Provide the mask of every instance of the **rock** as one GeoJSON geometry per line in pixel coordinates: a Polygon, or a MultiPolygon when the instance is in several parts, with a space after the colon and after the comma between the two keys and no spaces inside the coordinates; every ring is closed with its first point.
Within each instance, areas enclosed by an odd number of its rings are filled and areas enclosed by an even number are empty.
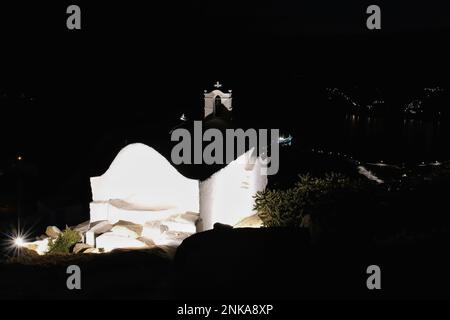
{"type": "Polygon", "coordinates": [[[48,238],[49,237],[45,234],[42,235],[36,238],[36,240],[43,240],[48,238]]]}
{"type": "Polygon", "coordinates": [[[318,284],[309,278],[309,265],[314,265],[314,259],[305,259],[305,253],[310,252],[309,231],[304,228],[240,228],[217,230],[213,230],[197,233],[184,240],[177,250],[175,257],[175,268],[180,271],[175,275],[174,286],[174,292],[178,293],[177,299],[216,299],[253,297],[275,299],[281,296],[286,300],[293,290],[286,290],[286,285],[307,297],[318,284]],[[267,277],[267,270],[276,275],[276,277],[267,277]]]}
{"type": "Polygon", "coordinates": [[[88,249],[93,248],[93,247],[87,244],[79,243],[78,243],[74,246],[73,250],[73,254],[74,252],[75,254],[84,252],[88,249]]]}
{"type": "Polygon", "coordinates": [[[82,252],[86,254],[91,253],[91,254],[93,253],[98,254],[96,253],[101,253],[101,251],[97,248],[91,248],[93,247],[89,248],[82,252]]]}
{"type": "Polygon", "coordinates": [[[85,243],[93,247],[96,245],[96,239],[97,235],[110,231],[113,226],[113,225],[108,222],[110,221],[98,221],[90,224],[90,229],[86,232],[85,237],[85,243]]]}
{"type": "Polygon", "coordinates": [[[167,227],[162,226],[160,222],[158,221],[150,222],[145,223],[144,228],[143,226],[142,236],[148,238],[153,240],[151,241],[157,242],[158,239],[161,238],[162,234],[167,231],[167,227]]]}
{"type": "Polygon", "coordinates": [[[84,222],[73,227],[72,228],[73,230],[78,232],[81,238],[81,242],[86,242],[86,232],[89,230],[90,226],[90,221],[88,220],[84,222]]]}
{"type": "Polygon", "coordinates": [[[96,242],[96,248],[103,248],[106,253],[114,249],[123,248],[144,248],[148,246],[145,243],[136,239],[131,238],[118,235],[111,232],[107,232],[97,237],[96,242]]]}
{"type": "Polygon", "coordinates": [[[91,223],[89,229],[89,231],[94,231],[97,233],[104,233],[109,231],[113,226],[113,225],[108,222],[110,221],[96,221],[98,222],[91,223]]]}
{"type": "Polygon", "coordinates": [[[262,221],[257,214],[256,214],[249,217],[245,218],[239,222],[233,227],[235,228],[258,228],[262,227],[263,223],[262,221]]]}
{"type": "Polygon", "coordinates": [[[73,227],[72,229],[78,232],[83,234],[84,233],[88,231],[90,227],[90,221],[88,220],[84,222],[73,227]]]}
{"type": "Polygon", "coordinates": [[[199,214],[190,212],[186,212],[186,213],[181,214],[171,217],[170,218],[171,221],[181,222],[194,224],[195,225],[199,219],[200,218],[199,214]]]}
{"type": "Polygon", "coordinates": [[[21,257],[23,258],[27,258],[38,257],[39,255],[36,251],[27,247],[23,247],[22,249],[21,247],[21,257]]]}
{"type": "Polygon", "coordinates": [[[142,235],[143,227],[142,225],[135,224],[131,222],[121,220],[114,224],[114,225],[111,230],[114,234],[120,235],[125,237],[134,238],[134,239],[138,238],[142,235]]]}
{"type": "Polygon", "coordinates": [[[217,222],[215,223],[214,224],[213,229],[216,230],[228,230],[233,229],[233,226],[217,222]]]}
{"type": "Polygon", "coordinates": [[[58,227],[54,226],[48,226],[46,229],[46,235],[51,238],[56,239],[61,232],[61,231],[58,227]]]}
{"type": "Polygon", "coordinates": [[[153,240],[150,239],[145,237],[140,237],[136,239],[144,243],[149,247],[153,247],[156,246],[156,245],[153,240]]]}
{"type": "Polygon", "coordinates": [[[189,233],[191,234],[196,233],[196,225],[193,223],[189,223],[174,221],[166,220],[168,221],[163,221],[161,222],[161,226],[168,231],[178,232],[189,233]]]}
{"type": "Polygon", "coordinates": [[[36,252],[39,255],[43,255],[49,251],[49,238],[45,238],[45,239],[32,242],[29,242],[25,244],[23,246],[29,250],[36,252]]]}
{"type": "Polygon", "coordinates": [[[188,232],[174,231],[170,230],[168,226],[164,225],[165,222],[147,222],[144,226],[143,233],[142,231],[142,236],[153,241],[155,245],[160,246],[166,245],[167,246],[176,246],[180,245],[183,240],[193,234],[192,232],[188,232]]]}

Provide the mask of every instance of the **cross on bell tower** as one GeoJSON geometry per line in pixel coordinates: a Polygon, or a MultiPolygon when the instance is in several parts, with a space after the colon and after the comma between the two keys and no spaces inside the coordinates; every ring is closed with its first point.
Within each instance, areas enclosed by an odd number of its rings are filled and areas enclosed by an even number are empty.
{"type": "Polygon", "coordinates": [[[222,87],[222,85],[218,80],[214,85],[215,89],[216,87],[217,89],[222,87]]]}

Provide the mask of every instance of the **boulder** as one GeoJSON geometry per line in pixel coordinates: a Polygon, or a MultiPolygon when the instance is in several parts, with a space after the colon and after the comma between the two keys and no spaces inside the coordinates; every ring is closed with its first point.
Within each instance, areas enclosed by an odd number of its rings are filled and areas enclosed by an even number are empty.
{"type": "Polygon", "coordinates": [[[36,240],[43,240],[48,238],[49,237],[45,234],[40,235],[42,236],[36,237],[36,240]]]}
{"type": "Polygon", "coordinates": [[[88,231],[90,227],[90,221],[88,220],[84,222],[73,227],[72,229],[82,234],[88,231]]]}
{"type": "Polygon", "coordinates": [[[256,214],[249,217],[245,218],[239,222],[235,225],[234,224],[234,228],[258,228],[262,227],[263,223],[261,219],[258,215],[259,214],[256,214]]]}
{"type": "Polygon", "coordinates": [[[149,247],[152,248],[150,247],[155,247],[156,245],[153,240],[150,239],[145,237],[140,237],[136,239],[144,243],[149,247]]]}
{"type": "Polygon", "coordinates": [[[46,229],[46,235],[51,238],[56,239],[59,235],[61,232],[61,231],[58,227],[54,226],[48,226],[46,229]]]}
{"type": "Polygon", "coordinates": [[[135,239],[141,237],[143,229],[143,225],[135,224],[131,222],[121,220],[116,223],[115,223],[111,229],[112,233],[126,237],[133,238],[135,239]]]}
{"type": "Polygon", "coordinates": [[[74,252],[75,254],[84,252],[88,249],[93,248],[93,247],[87,244],[82,243],[78,243],[74,246],[73,250],[73,254],[74,252]]]}
{"type": "Polygon", "coordinates": [[[148,246],[145,243],[136,239],[115,234],[112,232],[107,232],[97,237],[96,242],[96,248],[103,248],[105,252],[108,252],[120,248],[144,248],[148,246]]]}
{"type": "Polygon", "coordinates": [[[25,244],[24,245],[25,249],[26,247],[27,249],[35,252],[39,255],[43,255],[49,251],[49,238],[44,238],[46,239],[38,240],[33,242],[29,242],[25,244]]]}
{"type": "Polygon", "coordinates": [[[101,252],[98,248],[94,248],[90,247],[92,248],[88,248],[82,252],[86,254],[91,253],[91,254],[94,253],[101,253],[101,252]]]}
{"type": "MultiPolygon", "coordinates": [[[[192,232],[186,232],[170,230],[169,227],[174,228],[174,225],[170,224],[168,225],[164,222],[149,222],[145,224],[143,229],[142,236],[153,241],[155,245],[160,246],[169,246],[176,247],[181,244],[183,240],[193,234],[192,232]]],[[[180,228],[175,228],[176,229],[182,229],[180,228]]],[[[189,225],[188,223],[184,225],[189,225]]]]}
{"type": "MultiPolygon", "coordinates": [[[[184,240],[177,249],[175,257],[175,271],[174,290],[177,299],[242,299],[250,297],[260,299],[287,299],[290,295],[289,287],[298,292],[300,297],[307,297],[310,292],[316,288],[318,278],[310,279],[311,266],[316,267],[314,257],[306,255],[310,252],[309,231],[304,228],[223,228],[197,233],[184,240]]],[[[336,273],[331,273],[336,279],[336,273]]],[[[323,269],[329,268],[328,264],[323,269]]]]}
{"type": "Polygon", "coordinates": [[[90,229],[86,232],[85,236],[85,240],[86,244],[87,244],[94,247],[96,244],[96,236],[104,233],[110,231],[113,226],[113,225],[108,222],[110,221],[98,221],[90,224],[90,229]]]}
{"type": "Polygon", "coordinates": [[[167,220],[161,222],[162,227],[168,231],[177,232],[189,233],[191,234],[196,233],[196,225],[193,223],[178,222],[178,221],[167,220]]]}
{"type": "Polygon", "coordinates": [[[148,238],[153,240],[151,241],[157,242],[157,240],[161,238],[162,234],[167,231],[167,227],[162,226],[160,221],[155,221],[153,222],[149,222],[145,223],[143,227],[142,236],[148,238]]]}
{"type": "Polygon", "coordinates": [[[233,229],[233,226],[227,224],[223,224],[218,222],[216,222],[213,227],[214,230],[228,230],[233,229]]]}

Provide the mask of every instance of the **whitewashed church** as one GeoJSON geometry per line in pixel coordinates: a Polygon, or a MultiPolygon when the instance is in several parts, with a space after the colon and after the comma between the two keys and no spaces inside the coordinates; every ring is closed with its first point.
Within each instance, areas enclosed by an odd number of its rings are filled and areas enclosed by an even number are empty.
{"type": "MultiPolygon", "coordinates": [[[[91,178],[92,200],[90,204],[90,219],[85,236],[86,244],[109,251],[118,248],[138,248],[150,245],[164,245],[176,247],[187,237],[194,233],[212,229],[215,223],[219,223],[236,226],[255,214],[254,209],[254,195],[265,188],[267,184],[267,176],[263,175],[260,163],[248,152],[240,156],[204,181],[186,178],[175,169],[167,159],[150,146],[137,143],[126,146],[119,152],[107,171],[103,175],[91,178]]],[[[212,91],[204,91],[204,118],[212,118],[224,113],[231,115],[232,110],[232,91],[223,92],[218,81],[212,91]]]]}

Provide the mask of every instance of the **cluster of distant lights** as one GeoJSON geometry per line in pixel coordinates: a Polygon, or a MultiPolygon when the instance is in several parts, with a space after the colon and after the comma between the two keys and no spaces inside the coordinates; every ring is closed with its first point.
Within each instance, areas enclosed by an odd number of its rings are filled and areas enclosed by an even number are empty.
{"type": "MultiPolygon", "coordinates": [[[[332,94],[339,96],[343,98],[355,107],[362,108],[362,106],[358,103],[354,101],[351,97],[339,89],[337,88],[327,88],[327,91],[332,94]]],[[[367,110],[372,110],[375,106],[384,104],[386,102],[382,99],[376,99],[370,104],[366,105],[367,110]]],[[[329,97],[329,101],[333,98],[329,97]]]]}
{"type": "Polygon", "coordinates": [[[418,99],[414,99],[416,100],[411,101],[406,107],[404,111],[412,114],[421,113],[423,113],[422,101],[418,99]]]}
{"type": "MultiPolygon", "coordinates": [[[[361,162],[353,159],[355,158],[354,157],[345,153],[329,151],[321,149],[318,149],[312,148],[310,152],[320,154],[322,155],[335,156],[348,159],[350,160],[354,160],[358,164],[361,162]]],[[[443,163],[437,160],[430,162],[421,161],[417,166],[423,167],[424,166],[441,166],[443,163]]],[[[383,167],[394,166],[387,163],[383,160],[379,160],[379,162],[373,163],[368,163],[368,164],[376,166],[383,167]]],[[[404,167],[404,163],[402,166],[404,167]]]]}
{"type": "Polygon", "coordinates": [[[433,93],[442,92],[446,91],[442,88],[438,86],[439,87],[428,87],[424,88],[424,92],[425,91],[433,93]]]}
{"type": "MultiPolygon", "coordinates": [[[[356,107],[357,105],[359,108],[359,104],[358,104],[349,96],[340,90],[341,89],[335,88],[326,88],[330,93],[335,94],[342,97],[343,98],[347,101],[351,103],[352,105],[356,107]]],[[[329,99],[331,99],[330,97],[329,99]]]]}
{"type": "MultiPolygon", "coordinates": [[[[407,113],[413,114],[423,113],[423,108],[422,103],[424,102],[420,99],[414,99],[404,107],[404,112],[407,113]]],[[[362,106],[356,102],[348,95],[338,88],[325,88],[329,93],[341,97],[355,107],[361,108],[362,106]]],[[[438,86],[439,87],[427,87],[423,89],[426,93],[425,98],[430,98],[434,95],[445,91],[444,89],[438,86]]],[[[378,105],[382,105],[386,102],[382,99],[378,99],[369,104],[365,106],[369,111],[373,109],[378,105]]],[[[328,99],[330,100],[333,98],[329,95],[328,99]]],[[[438,114],[441,115],[441,112],[438,114]]]]}
{"type": "Polygon", "coordinates": [[[335,156],[345,158],[352,160],[353,160],[353,157],[344,153],[338,152],[328,151],[321,149],[313,149],[315,148],[311,149],[311,152],[319,154],[327,155],[331,156],[335,156]]]}

